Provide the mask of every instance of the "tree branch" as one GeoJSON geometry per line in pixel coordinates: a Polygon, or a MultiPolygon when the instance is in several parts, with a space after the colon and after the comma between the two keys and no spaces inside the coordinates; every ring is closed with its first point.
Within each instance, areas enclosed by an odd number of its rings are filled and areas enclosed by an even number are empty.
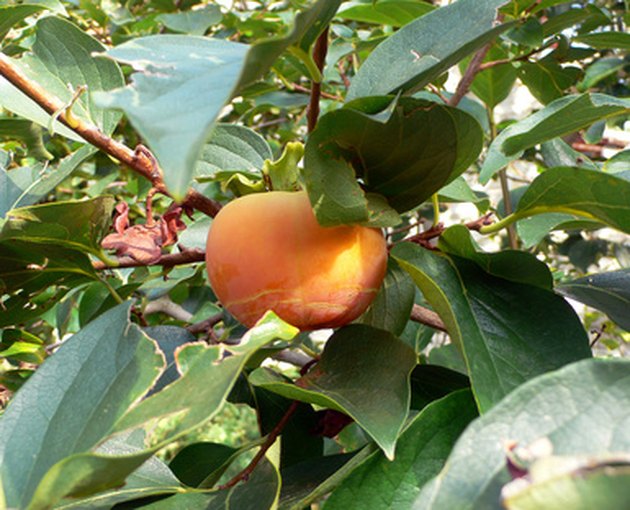
{"type": "Polygon", "coordinates": [[[469,64],[453,95],[450,99],[448,103],[451,106],[457,106],[464,96],[466,95],[470,88],[474,79],[480,70],[481,65],[493,43],[491,42],[484,46],[474,55],[469,64]]]}
{"type": "MultiPolygon", "coordinates": [[[[104,134],[98,127],[83,121],[71,115],[69,106],[50,94],[38,84],[30,80],[7,56],[0,52],[0,74],[12,84],[36,103],[51,116],[56,116],[59,121],[79,135],[87,142],[113,157],[150,181],[155,189],[162,194],[170,196],[163,181],[162,175],[153,156],[149,153],[148,149],[134,150],[104,134]]],[[[216,215],[221,206],[220,204],[194,190],[190,190],[183,203],[212,217],[216,215]]]]}
{"type": "Polygon", "coordinates": [[[269,449],[274,443],[285,427],[289,420],[298,408],[299,402],[297,401],[293,401],[283,416],[273,429],[267,436],[264,442],[255,456],[247,467],[222,486],[218,487],[219,490],[223,490],[228,489],[236,485],[241,481],[246,481],[269,449]]]}
{"type": "MultiPolygon", "coordinates": [[[[310,102],[309,101],[307,120],[308,128],[308,132],[312,132],[315,128],[320,113],[319,103],[321,95],[321,83],[313,81],[311,89],[310,102]]],[[[326,27],[317,40],[314,46],[313,55],[313,60],[320,71],[324,69],[325,60],[328,48],[328,27],[326,27]]]]}
{"type": "Polygon", "coordinates": [[[410,318],[412,321],[420,323],[441,331],[448,332],[445,325],[437,313],[427,308],[421,306],[417,304],[414,304],[411,313],[410,318]]]}

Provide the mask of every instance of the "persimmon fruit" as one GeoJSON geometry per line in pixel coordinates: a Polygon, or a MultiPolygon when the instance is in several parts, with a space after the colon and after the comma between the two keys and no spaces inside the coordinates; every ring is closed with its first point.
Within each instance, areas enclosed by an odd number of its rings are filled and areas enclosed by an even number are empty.
{"type": "Polygon", "coordinates": [[[317,221],[305,192],[274,191],[247,195],[236,199],[221,209],[213,221],[207,238],[206,265],[211,286],[224,307],[241,322],[249,327],[253,326],[267,310],[272,310],[280,317],[303,331],[341,326],[354,320],[366,310],[376,295],[385,275],[387,262],[387,247],[382,233],[377,229],[360,226],[321,227],[317,221]]]}

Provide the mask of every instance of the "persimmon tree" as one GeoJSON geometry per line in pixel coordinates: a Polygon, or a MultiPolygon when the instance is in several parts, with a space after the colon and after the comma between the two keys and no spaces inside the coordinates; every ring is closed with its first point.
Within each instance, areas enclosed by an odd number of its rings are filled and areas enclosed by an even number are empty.
{"type": "MultiPolygon", "coordinates": [[[[630,362],[623,357],[629,329],[630,152],[622,135],[630,115],[627,0],[423,0],[162,1],[1,0],[0,5],[0,427],[0,508],[301,509],[627,508],[630,504],[630,362]],[[270,310],[249,330],[222,308],[205,275],[206,236],[218,211],[237,197],[274,190],[304,190],[320,226],[358,225],[381,230],[388,243],[387,275],[372,304],[358,319],[331,330],[301,331],[270,310]],[[239,430],[224,440],[204,437],[204,430],[239,430]],[[517,112],[511,105],[524,92],[532,108],[517,112]]],[[[271,254],[261,272],[274,271],[274,246],[249,245],[238,238],[240,264],[244,249],[271,254]]],[[[336,286],[324,275],[318,283],[336,286]]]]}

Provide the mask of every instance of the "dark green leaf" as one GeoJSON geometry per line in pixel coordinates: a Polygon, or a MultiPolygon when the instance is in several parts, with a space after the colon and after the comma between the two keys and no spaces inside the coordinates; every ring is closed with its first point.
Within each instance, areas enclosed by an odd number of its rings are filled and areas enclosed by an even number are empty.
{"type": "Polygon", "coordinates": [[[43,131],[41,127],[35,123],[25,119],[15,118],[7,117],[9,118],[0,117],[0,138],[12,140],[19,140],[26,145],[28,155],[37,160],[50,160],[54,158],[46,149],[43,142],[43,131]]]}
{"type": "Polygon", "coordinates": [[[621,327],[630,332],[630,317],[628,313],[630,309],[630,268],[616,271],[590,275],[561,285],[557,287],[559,293],[588,305],[604,312],[621,327]]]}
{"type": "MultiPolygon", "coordinates": [[[[486,104],[489,108],[493,108],[507,97],[511,91],[517,76],[516,70],[510,63],[486,69],[478,73],[472,83],[471,88],[474,94],[486,104]]],[[[508,57],[507,53],[499,46],[493,46],[489,51],[485,59],[486,62],[504,59],[508,57]]],[[[466,59],[460,66],[461,69],[465,69],[470,61],[470,59],[466,59]]]]}
{"type": "Polygon", "coordinates": [[[195,443],[187,446],[180,450],[169,464],[170,469],[172,470],[180,481],[191,487],[197,487],[210,475],[221,468],[225,468],[226,462],[230,460],[238,450],[223,444],[222,443],[195,443]]]}
{"type": "Polygon", "coordinates": [[[396,440],[407,416],[409,405],[409,374],[416,362],[414,351],[388,332],[361,325],[351,325],[337,331],[328,341],[318,364],[302,377],[296,385],[289,384],[269,370],[261,369],[254,371],[250,377],[251,383],[289,398],[317,404],[343,412],[352,417],[377,443],[389,458],[393,458],[396,440]]]}
{"type": "Polygon", "coordinates": [[[527,266],[536,267],[533,256],[507,252],[500,254],[503,258],[497,264],[491,255],[475,254],[471,260],[462,256],[471,256],[461,250],[457,256],[435,253],[411,244],[400,244],[393,249],[392,254],[399,264],[409,272],[427,300],[443,319],[450,335],[464,356],[475,397],[482,412],[486,411],[523,382],[573,361],[590,356],[587,336],[576,314],[564,300],[545,287],[537,270],[527,269],[519,274],[509,275],[509,268],[519,268],[525,255],[533,260],[527,266]],[[495,274],[484,271],[479,265],[483,261],[495,274]],[[525,283],[533,275],[533,284],[525,283]],[[508,264],[510,257],[514,257],[514,264],[508,264]]]}
{"type": "Polygon", "coordinates": [[[581,76],[582,72],[580,68],[572,66],[561,66],[555,62],[551,61],[538,61],[534,63],[525,62],[521,64],[518,75],[521,80],[528,88],[532,95],[542,103],[547,104],[562,97],[567,89],[573,86],[581,76]]]}
{"type": "Polygon", "coordinates": [[[391,332],[395,335],[400,335],[408,322],[415,295],[415,287],[408,274],[399,267],[391,258],[388,262],[388,270],[383,283],[375,299],[365,313],[355,321],[358,323],[365,324],[391,332]]]}
{"type": "Polygon", "coordinates": [[[402,98],[389,106],[389,98],[371,98],[350,103],[346,108],[329,113],[321,118],[316,129],[310,136],[306,145],[304,177],[309,195],[320,223],[327,225],[343,222],[365,222],[368,218],[368,207],[355,177],[362,179],[366,190],[386,197],[390,206],[400,212],[414,208],[429,198],[445,184],[458,176],[476,159],[481,149],[483,133],[478,123],[468,114],[458,109],[418,99],[402,98]]]}
{"type": "MultiPolygon", "coordinates": [[[[158,375],[164,359],[156,350],[155,344],[147,339],[138,328],[129,322],[129,303],[118,307],[105,314],[68,340],[57,352],[44,363],[16,396],[0,419],[0,470],[7,504],[12,507],[26,508],[45,474],[55,463],[75,453],[88,451],[97,445],[132,403],[145,393],[158,375]]],[[[40,491],[39,500],[47,500],[40,491]]]]}
{"type": "Polygon", "coordinates": [[[627,62],[623,59],[616,57],[609,57],[596,60],[586,68],[585,74],[583,80],[578,85],[578,91],[585,91],[601,82],[603,80],[611,76],[614,76],[625,68],[627,62]]]}
{"type": "Polygon", "coordinates": [[[615,32],[612,31],[608,32],[600,32],[583,35],[573,38],[576,41],[590,46],[594,48],[601,49],[616,48],[628,51],[630,48],[630,33],[624,32],[615,32]]]}
{"type": "MultiPolygon", "coordinates": [[[[413,371],[411,375],[411,381],[412,397],[411,408],[417,410],[421,410],[432,402],[441,398],[445,397],[449,394],[458,390],[470,388],[470,382],[468,378],[460,372],[448,368],[443,366],[426,364],[419,364],[413,371]]],[[[433,348],[430,352],[430,356],[435,352],[438,348],[433,348]]]]}
{"type": "Polygon", "coordinates": [[[326,510],[342,509],[347,510],[361,509],[380,510],[392,509],[401,510],[410,509],[421,488],[442,469],[453,445],[464,429],[477,415],[474,402],[469,391],[464,390],[457,392],[429,405],[409,423],[399,439],[396,449],[396,458],[391,462],[379,450],[363,461],[330,496],[326,502],[326,510]]]}
{"type": "Polygon", "coordinates": [[[541,152],[545,165],[549,168],[564,166],[572,166],[585,168],[593,170],[599,170],[598,166],[582,153],[575,150],[561,138],[557,138],[541,144],[541,152]]]}
{"type": "Polygon", "coordinates": [[[506,0],[461,0],[435,10],[408,24],[380,44],[368,57],[353,80],[348,95],[348,99],[378,95],[387,95],[398,91],[417,90],[439,76],[463,58],[493,39],[509,27],[509,24],[495,26],[497,8],[506,3],[506,0]]]}
{"type": "Polygon", "coordinates": [[[9,30],[26,18],[40,11],[45,9],[45,5],[37,5],[23,4],[21,5],[4,5],[0,6],[0,42],[6,36],[9,30]]]}
{"type": "Polygon", "coordinates": [[[443,470],[421,493],[413,509],[451,510],[455,508],[463,510],[482,508],[490,510],[504,508],[501,501],[501,487],[512,479],[508,471],[506,441],[513,445],[526,449],[535,441],[550,441],[554,456],[581,456],[593,458],[606,452],[626,452],[630,447],[630,433],[625,425],[630,417],[630,381],[628,374],[630,364],[627,360],[594,359],[572,364],[557,371],[539,377],[519,387],[489,412],[471,424],[456,444],[443,470]]]}

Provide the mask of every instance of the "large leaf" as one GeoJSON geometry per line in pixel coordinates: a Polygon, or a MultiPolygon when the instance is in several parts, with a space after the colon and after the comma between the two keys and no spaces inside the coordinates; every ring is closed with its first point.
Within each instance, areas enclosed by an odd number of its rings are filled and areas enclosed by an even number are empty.
{"type": "Polygon", "coordinates": [[[476,159],[481,149],[483,137],[482,129],[474,118],[462,110],[420,99],[404,98],[390,104],[389,98],[372,98],[353,102],[345,108],[331,112],[321,118],[316,129],[310,136],[306,145],[303,175],[309,195],[319,222],[325,226],[345,222],[365,222],[372,219],[377,225],[382,217],[370,218],[370,205],[356,179],[361,178],[365,191],[384,195],[391,207],[401,212],[414,208],[428,199],[445,184],[458,176],[476,159]]]}
{"type": "Polygon", "coordinates": [[[358,1],[346,2],[336,15],[343,19],[384,25],[401,26],[405,25],[435,9],[434,6],[423,1],[419,2],[414,0],[382,0],[375,2],[372,0],[360,0],[358,1]]]}
{"type": "Polygon", "coordinates": [[[49,504],[67,496],[87,495],[120,486],[126,478],[157,451],[176,439],[205,423],[221,409],[234,383],[252,354],[261,347],[279,338],[289,340],[297,333],[296,329],[269,313],[243,337],[240,345],[231,347],[232,355],[222,360],[223,348],[215,345],[190,344],[177,351],[178,368],[182,375],[178,380],[132,407],[103,433],[103,439],[110,441],[119,433],[124,433],[153,424],[161,418],[180,417],[177,421],[160,440],[151,442],[151,447],[122,455],[109,455],[98,451],[79,453],[65,458],[48,470],[38,487],[32,504],[33,510],[47,508],[49,504]]]}
{"type": "Polygon", "coordinates": [[[338,410],[351,416],[376,441],[389,459],[393,458],[396,441],[408,414],[410,394],[409,385],[409,375],[416,362],[415,352],[390,333],[361,325],[351,325],[337,331],[328,341],[318,364],[299,380],[296,385],[287,383],[283,378],[266,369],[258,369],[250,375],[250,383],[289,398],[312,403],[338,410]]]}
{"type": "Polygon", "coordinates": [[[0,218],[12,209],[31,205],[40,200],[71,174],[84,160],[97,150],[91,146],[85,146],[63,159],[54,168],[43,169],[38,166],[32,167],[24,167],[7,172],[0,166],[0,218]]]}
{"type": "Polygon", "coordinates": [[[0,231],[0,243],[19,241],[43,245],[50,245],[97,255],[101,253],[100,242],[109,226],[114,204],[114,198],[110,196],[103,196],[90,200],[81,200],[53,203],[20,208],[9,211],[0,231]]]}
{"type": "MultiPolygon", "coordinates": [[[[65,103],[69,103],[77,87],[87,85],[89,93],[81,95],[72,108],[73,115],[99,127],[108,135],[113,131],[120,117],[120,113],[104,111],[91,100],[91,92],[109,90],[123,85],[122,73],[114,62],[96,58],[95,54],[103,53],[105,46],[69,22],[55,17],[46,17],[38,20],[35,43],[32,48],[32,52],[13,62],[31,79],[49,93],[65,103]]],[[[0,79],[0,104],[7,109],[47,127],[50,123],[50,116],[31,100],[3,79],[0,79]]],[[[75,134],[55,121],[54,130],[73,139],[82,140],[75,134]]]]}
{"type": "Polygon", "coordinates": [[[588,45],[594,48],[601,49],[616,48],[628,51],[630,48],[630,34],[626,32],[609,31],[607,32],[600,32],[581,35],[573,39],[576,41],[588,45]]]}
{"type": "Polygon", "coordinates": [[[460,249],[456,256],[433,252],[405,242],[395,247],[391,253],[399,264],[408,271],[423,293],[424,297],[441,316],[451,337],[464,357],[475,396],[481,412],[485,412],[522,383],[538,375],[591,355],[586,334],[576,314],[566,302],[544,284],[533,256],[517,252],[504,252],[500,254],[470,254],[460,249]],[[489,269],[484,270],[480,262],[489,269]]]}
{"type": "Polygon", "coordinates": [[[496,26],[495,22],[498,8],[506,3],[506,0],[459,0],[433,11],[408,24],[388,38],[375,49],[362,65],[352,82],[348,95],[348,100],[366,96],[385,95],[399,91],[415,90],[419,89],[443,73],[463,58],[493,39],[511,25],[507,24],[496,26]]]}
{"type": "Polygon", "coordinates": [[[156,35],[136,39],[122,44],[108,51],[107,57],[130,65],[137,70],[132,76],[132,82],[129,86],[95,96],[101,106],[122,109],[154,153],[163,169],[165,182],[178,199],[183,197],[191,180],[196,163],[215,120],[223,106],[231,96],[242,70],[248,49],[246,45],[219,39],[178,35],[156,35]]]}
{"type": "Polygon", "coordinates": [[[537,177],[528,188],[518,202],[514,215],[518,219],[551,212],[558,212],[580,216],[605,224],[630,234],[630,181],[611,174],[582,168],[558,167],[546,171],[537,177]]]}
{"type": "Polygon", "coordinates": [[[616,271],[590,275],[561,285],[557,287],[559,293],[602,311],[620,326],[630,331],[630,288],[630,268],[616,271]]]}
{"type": "MultiPolygon", "coordinates": [[[[504,508],[501,501],[501,488],[511,480],[508,468],[506,442],[527,449],[536,440],[550,440],[555,457],[584,455],[583,465],[596,460],[598,455],[613,452],[627,452],[630,448],[630,432],[627,425],[630,415],[630,364],[627,360],[593,359],[573,364],[535,379],[518,388],[489,412],[471,424],[457,443],[443,470],[430,485],[426,486],[417,499],[413,509],[451,510],[455,508],[463,510],[482,508],[490,510],[504,508]]],[[[564,508],[564,503],[554,498],[555,505],[540,508],[564,508]]],[[[578,471],[575,475],[581,477],[587,473],[578,471]]]]}
{"type": "Polygon", "coordinates": [[[328,498],[325,505],[325,510],[352,510],[356,509],[385,510],[393,509],[400,510],[410,509],[422,486],[440,472],[455,442],[467,426],[477,415],[475,405],[469,390],[459,391],[429,405],[411,421],[399,439],[396,449],[396,458],[391,462],[379,451],[375,452],[354,470],[350,475],[328,498]]]}
{"type": "Polygon", "coordinates": [[[630,99],[618,98],[595,93],[593,94],[571,95],[555,100],[542,109],[526,118],[509,126],[500,133],[490,146],[480,173],[480,181],[485,184],[494,174],[513,160],[518,158],[525,149],[554,138],[566,135],[587,127],[597,121],[626,112],[630,110],[630,99]]]}
{"type": "Polygon", "coordinates": [[[133,74],[131,85],[96,97],[103,107],[122,109],[156,156],[163,170],[166,184],[177,199],[183,198],[193,177],[195,167],[222,107],[239,89],[257,79],[267,71],[282,52],[295,43],[304,54],[335,12],[340,0],[319,0],[309,9],[297,15],[293,31],[285,37],[261,42],[251,47],[223,39],[180,35],[157,35],[133,39],[108,51],[107,56],[117,61],[131,65],[137,72],[133,74]]]}
{"type": "Polygon", "coordinates": [[[7,503],[10,507],[25,508],[45,474],[55,463],[72,454],[87,451],[95,446],[135,401],[143,395],[154,381],[163,365],[163,356],[158,353],[155,345],[134,325],[129,322],[130,302],[115,308],[100,317],[70,339],[51,357],[43,364],[15,396],[0,420],[0,473],[7,503]]]}

